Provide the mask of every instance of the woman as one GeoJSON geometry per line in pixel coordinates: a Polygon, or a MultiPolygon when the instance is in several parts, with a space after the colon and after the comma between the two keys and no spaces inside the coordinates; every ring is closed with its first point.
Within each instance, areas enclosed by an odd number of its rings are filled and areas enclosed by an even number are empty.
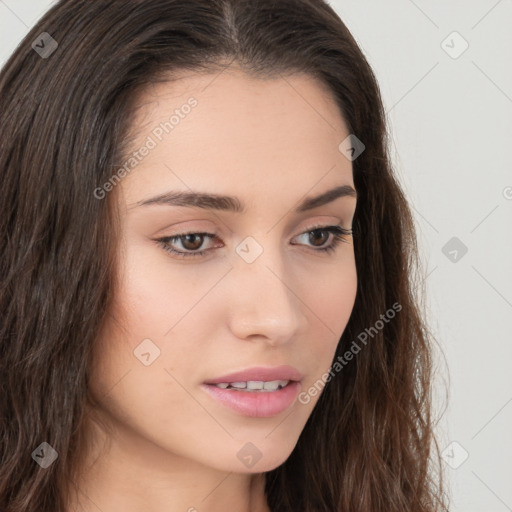
{"type": "Polygon", "coordinates": [[[430,413],[431,338],[415,298],[415,240],[410,210],[389,163],[383,107],[375,78],[356,42],[334,11],[322,0],[239,1],[235,0],[61,0],[40,20],[6,64],[0,76],[2,292],[1,349],[2,353],[0,509],[10,512],[233,510],[244,511],[446,511],[441,477],[430,464],[440,462],[430,413]]]}

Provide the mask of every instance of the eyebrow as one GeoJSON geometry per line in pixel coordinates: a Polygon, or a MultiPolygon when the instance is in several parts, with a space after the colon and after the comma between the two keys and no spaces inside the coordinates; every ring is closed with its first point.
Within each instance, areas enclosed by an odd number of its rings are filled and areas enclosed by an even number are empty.
{"type": "MultiPolygon", "coordinates": [[[[197,192],[172,191],[138,202],[134,206],[159,205],[165,205],[189,207],[217,210],[239,213],[243,213],[246,209],[237,197],[203,193],[197,192]]],[[[357,198],[357,192],[349,185],[342,185],[327,191],[319,195],[306,198],[300,202],[295,211],[299,213],[319,207],[342,197],[352,197],[357,198]]]]}

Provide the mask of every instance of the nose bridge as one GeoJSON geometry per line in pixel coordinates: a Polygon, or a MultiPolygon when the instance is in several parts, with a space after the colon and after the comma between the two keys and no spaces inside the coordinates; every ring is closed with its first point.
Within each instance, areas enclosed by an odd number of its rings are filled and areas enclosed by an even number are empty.
{"type": "Polygon", "coordinates": [[[301,302],[293,292],[293,283],[291,283],[282,252],[279,247],[271,247],[270,237],[266,237],[266,242],[265,246],[252,237],[248,237],[236,247],[236,256],[233,263],[234,267],[232,274],[237,291],[232,312],[232,330],[240,337],[245,337],[251,335],[262,335],[274,342],[284,342],[294,336],[298,330],[302,328],[306,320],[302,312],[301,302]]]}

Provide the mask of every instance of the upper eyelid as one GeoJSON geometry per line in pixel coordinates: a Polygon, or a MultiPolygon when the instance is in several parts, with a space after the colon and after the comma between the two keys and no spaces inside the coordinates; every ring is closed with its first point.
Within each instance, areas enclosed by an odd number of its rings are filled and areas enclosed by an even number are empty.
{"type": "MultiPolygon", "coordinates": [[[[167,239],[178,238],[183,237],[189,235],[202,235],[206,236],[210,238],[218,238],[220,237],[219,233],[206,231],[207,230],[194,230],[190,229],[192,230],[187,230],[173,234],[160,237],[160,239],[167,239]]],[[[298,236],[309,232],[315,230],[327,229],[332,228],[339,228],[344,231],[352,232],[352,227],[346,228],[339,224],[333,223],[327,224],[314,224],[311,226],[302,230],[296,235],[293,236],[298,236]]]]}

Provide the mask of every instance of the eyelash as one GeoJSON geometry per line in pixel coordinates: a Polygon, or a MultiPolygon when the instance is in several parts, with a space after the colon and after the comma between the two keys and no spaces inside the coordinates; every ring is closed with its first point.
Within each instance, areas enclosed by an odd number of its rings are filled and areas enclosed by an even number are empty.
{"type": "MultiPolygon", "coordinates": [[[[188,235],[197,235],[207,237],[211,239],[217,238],[215,234],[200,232],[187,232],[154,240],[165,250],[181,258],[196,257],[202,256],[213,249],[212,248],[199,251],[186,252],[182,251],[178,251],[170,247],[169,242],[175,242],[183,238],[188,235]]],[[[352,231],[344,228],[338,225],[334,225],[330,226],[314,226],[299,235],[300,236],[315,231],[324,231],[334,235],[330,245],[322,248],[314,248],[313,251],[318,252],[330,253],[336,249],[340,242],[348,243],[347,237],[352,235],[352,231]]]]}

